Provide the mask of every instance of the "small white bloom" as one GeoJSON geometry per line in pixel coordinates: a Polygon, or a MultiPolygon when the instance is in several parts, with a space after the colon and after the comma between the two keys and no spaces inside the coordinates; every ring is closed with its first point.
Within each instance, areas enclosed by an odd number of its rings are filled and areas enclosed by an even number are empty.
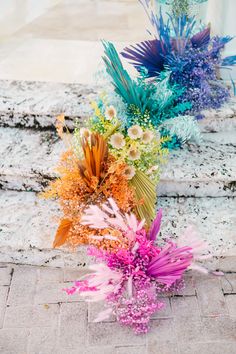
{"type": "Polygon", "coordinates": [[[138,139],[142,137],[143,133],[142,128],[138,125],[133,125],[135,126],[131,126],[128,130],[128,134],[130,138],[136,140],[134,139],[138,139]]]}
{"type": "Polygon", "coordinates": [[[128,152],[128,156],[130,160],[134,161],[140,158],[140,154],[141,156],[139,149],[138,151],[135,147],[131,147],[128,152]]]}
{"type": "Polygon", "coordinates": [[[124,173],[125,177],[128,177],[126,178],[130,180],[134,177],[135,173],[135,168],[132,166],[128,166],[127,164],[127,168],[126,166],[124,173]]]}
{"type": "Polygon", "coordinates": [[[147,144],[151,142],[154,137],[154,133],[150,130],[145,130],[147,131],[144,131],[142,138],[142,142],[145,144],[147,144]]]}
{"type": "Polygon", "coordinates": [[[125,145],[125,141],[124,136],[120,133],[116,133],[112,135],[110,139],[110,144],[111,144],[113,148],[120,149],[124,147],[125,145]]]}
{"type": "Polygon", "coordinates": [[[107,120],[112,120],[115,116],[116,118],[117,113],[115,108],[113,108],[115,107],[111,105],[107,107],[106,106],[105,114],[105,118],[106,116],[107,120]]]}
{"type": "Polygon", "coordinates": [[[89,138],[90,134],[90,133],[89,129],[85,128],[81,128],[80,131],[80,136],[82,137],[89,138]]]}

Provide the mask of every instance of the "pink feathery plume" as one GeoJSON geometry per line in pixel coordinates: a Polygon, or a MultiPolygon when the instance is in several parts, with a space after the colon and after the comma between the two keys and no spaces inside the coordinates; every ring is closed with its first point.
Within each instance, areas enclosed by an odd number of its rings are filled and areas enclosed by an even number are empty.
{"type": "Polygon", "coordinates": [[[101,263],[102,264],[95,264],[88,267],[95,272],[85,275],[80,281],[76,281],[73,287],[67,289],[63,289],[69,294],[72,294],[78,292],[81,296],[85,298],[85,301],[90,302],[94,302],[98,301],[105,300],[109,294],[119,289],[122,278],[122,274],[119,270],[115,271],[111,269],[106,265],[101,263]]]}
{"type": "MultiPolygon", "coordinates": [[[[144,226],[145,220],[139,222],[134,214],[127,214],[123,215],[120,211],[113,198],[109,198],[107,203],[102,204],[100,209],[97,205],[92,205],[85,209],[84,214],[81,219],[81,224],[89,226],[91,228],[98,229],[111,228],[116,228],[125,233],[128,238],[132,241],[135,240],[135,236],[136,232],[141,230],[144,226]]],[[[110,235],[102,236],[109,239],[110,235]]]]}
{"type": "Polygon", "coordinates": [[[212,255],[207,253],[209,247],[207,243],[203,240],[200,239],[196,231],[193,226],[188,226],[183,235],[179,238],[177,243],[179,247],[185,246],[187,244],[190,248],[191,246],[191,252],[193,256],[193,261],[189,269],[193,269],[206,274],[208,273],[208,270],[204,267],[196,263],[197,261],[201,261],[209,259],[213,258],[212,257],[212,255]]]}
{"type": "Polygon", "coordinates": [[[147,274],[152,277],[156,278],[158,282],[165,284],[169,286],[173,284],[176,280],[180,279],[185,271],[191,264],[193,256],[191,252],[191,247],[184,247],[178,248],[176,244],[169,242],[161,251],[158,255],[151,260],[148,266],[147,270],[147,274]]]}
{"type": "Polygon", "coordinates": [[[149,231],[149,238],[150,240],[155,241],[159,233],[161,224],[162,216],[162,209],[160,209],[157,214],[156,217],[152,223],[152,224],[149,231]]]}

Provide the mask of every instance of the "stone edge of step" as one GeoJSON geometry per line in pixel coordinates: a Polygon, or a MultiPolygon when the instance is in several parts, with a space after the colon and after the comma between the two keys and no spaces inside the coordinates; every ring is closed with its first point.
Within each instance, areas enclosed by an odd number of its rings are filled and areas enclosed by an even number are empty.
{"type": "MultiPolygon", "coordinates": [[[[77,118],[82,120],[88,117],[89,113],[89,102],[97,97],[99,92],[103,92],[103,88],[99,86],[85,85],[77,83],[73,84],[56,83],[0,80],[2,87],[0,91],[0,126],[21,127],[26,127],[36,129],[53,129],[56,115],[61,114],[65,114],[67,123],[70,128],[73,128],[73,121],[77,118]],[[54,96],[51,92],[55,92],[54,96]],[[18,93],[19,96],[15,97],[18,93]]],[[[230,101],[224,106],[218,109],[203,111],[205,118],[199,121],[202,132],[215,132],[227,129],[228,130],[236,128],[236,98],[232,97],[230,101]]]]}
{"type": "MultiPolygon", "coordinates": [[[[86,267],[93,261],[87,257],[85,248],[76,253],[72,253],[68,251],[54,250],[35,249],[21,250],[15,250],[8,247],[2,247],[0,251],[0,264],[9,263],[27,265],[39,266],[43,266],[63,268],[73,268],[82,269],[86,267]]],[[[219,270],[225,272],[236,272],[236,254],[232,255],[233,254],[227,255],[222,256],[213,256],[212,260],[204,263],[208,269],[213,270],[219,270]]]]}

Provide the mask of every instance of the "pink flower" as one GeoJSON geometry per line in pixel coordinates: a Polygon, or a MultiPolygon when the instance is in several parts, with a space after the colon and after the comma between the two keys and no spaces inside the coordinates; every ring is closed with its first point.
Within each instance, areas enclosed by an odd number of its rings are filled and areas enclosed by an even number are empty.
{"type": "MultiPolygon", "coordinates": [[[[113,198],[109,198],[107,203],[104,203],[100,208],[96,205],[92,205],[87,208],[84,213],[81,219],[81,224],[89,226],[90,228],[99,229],[103,229],[111,227],[119,230],[131,241],[135,241],[136,237],[136,233],[142,229],[146,220],[139,222],[136,217],[133,213],[123,215],[120,211],[113,198]]],[[[109,238],[109,234],[103,237],[109,238]]]]}
{"type": "Polygon", "coordinates": [[[186,269],[190,266],[193,257],[191,251],[192,249],[189,247],[184,247],[178,248],[176,244],[169,242],[161,251],[158,255],[151,260],[147,269],[147,273],[152,277],[156,278],[159,282],[165,284],[169,286],[171,285],[176,281],[181,278],[186,269]]]}
{"type": "Polygon", "coordinates": [[[178,246],[182,247],[183,246],[187,244],[191,248],[191,252],[193,256],[193,260],[192,263],[189,268],[193,269],[206,274],[208,273],[208,270],[204,267],[196,263],[199,261],[208,260],[206,259],[211,259],[212,257],[213,256],[208,253],[206,253],[208,249],[208,247],[207,243],[199,238],[195,229],[191,226],[188,226],[183,235],[179,238],[178,242],[178,246]]]}
{"type": "Polygon", "coordinates": [[[118,290],[122,279],[122,273],[117,270],[117,271],[111,269],[105,264],[98,264],[90,265],[89,269],[95,272],[85,275],[81,281],[76,281],[73,287],[68,289],[64,289],[68,294],[72,294],[78,291],[80,295],[85,298],[85,301],[91,302],[105,300],[109,294],[118,290]]]}

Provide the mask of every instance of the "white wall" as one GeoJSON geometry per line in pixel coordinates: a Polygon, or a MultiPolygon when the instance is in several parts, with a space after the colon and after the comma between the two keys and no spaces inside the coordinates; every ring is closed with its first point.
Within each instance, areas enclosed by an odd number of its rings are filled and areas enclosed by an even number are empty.
{"type": "MultiPolygon", "coordinates": [[[[205,18],[206,22],[211,24],[212,34],[236,36],[236,0],[208,0],[206,7],[206,16],[205,18]]],[[[236,55],[236,37],[227,45],[224,54],[225,56],[236,55]]],[[[229,80],[229,75],[228,70],[223,70],[222,75],[225,80],[229,80]]],[[[236,80],[236,66],[230,73],[233,79],[236,80]]]]}

